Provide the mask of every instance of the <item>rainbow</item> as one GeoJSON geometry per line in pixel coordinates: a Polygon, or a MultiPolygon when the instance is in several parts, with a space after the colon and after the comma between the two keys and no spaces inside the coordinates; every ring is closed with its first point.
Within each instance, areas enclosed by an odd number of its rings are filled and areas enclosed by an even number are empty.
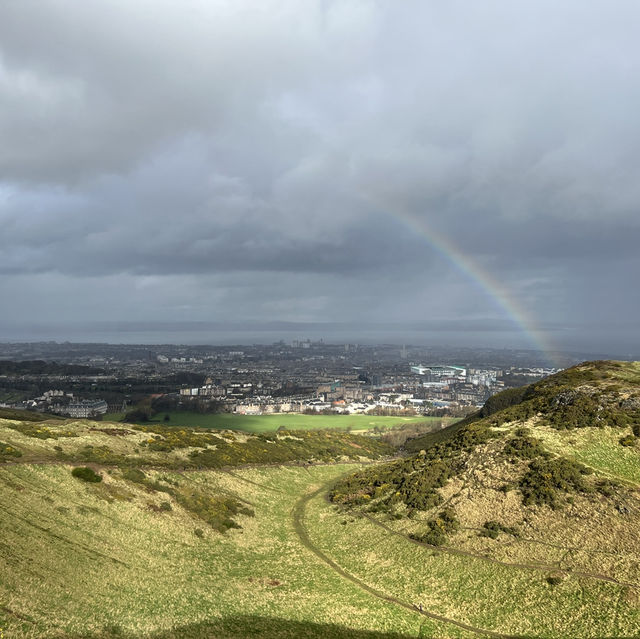
{"type": "Polygon", "coordinates": [[[557,349],[541,331],[537,326],[535,321],[513,298],[507,288],[467,255],[466,255],[449,239],[433,230],[426,222],[404,212],[394,210],[392,217],[401,222],[425,239],[428,243],[434,249],[457,269],[461,274],[470,280],[492,299],[497,307],[516,325],[525,336],[534,350],[543,352],[548,360],[555,366],[559,368],[563,367],[554,355],[557,349]]]}

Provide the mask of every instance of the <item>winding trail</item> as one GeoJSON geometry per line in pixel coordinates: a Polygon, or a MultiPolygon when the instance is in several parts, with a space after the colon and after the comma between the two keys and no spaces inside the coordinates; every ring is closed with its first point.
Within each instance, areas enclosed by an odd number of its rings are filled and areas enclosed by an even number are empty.
{"type": "Polygon", "coordinates": [[[413,612],[439,622],[450,624],[478,635],[492,637],[500,639],[525,639],[526,636],[506,634],[478,627],[425,610],[420,609],[414,605],[377,590],[345,570],[312,542],[304,524],[305,510],[309,501],[326,489],[328,485],[324,485],[314,491],[303,496],[296,503],[292,512],[294,528],[302,544],[335,572],[342,577],[350,581],[369,594],[379,599],[402,607],[413,612]]]}
{"type": "Polygon", "coordinates": [[[507,562],[484,555],[450,547],[432,545],[412,538],[407,534],[396,530],[365,513],[360,513],[360,516],[393,535],[398,536],[416,545],[421,546],[440,553],[472,558],[489,563],[511,568],[560,573],[570,576],[587,578],[628,587],[635,590],[640,587],[636,584],[618,580],[603,574],[563,568],[557,565],[550,565],[530,563],[507,562]]]}

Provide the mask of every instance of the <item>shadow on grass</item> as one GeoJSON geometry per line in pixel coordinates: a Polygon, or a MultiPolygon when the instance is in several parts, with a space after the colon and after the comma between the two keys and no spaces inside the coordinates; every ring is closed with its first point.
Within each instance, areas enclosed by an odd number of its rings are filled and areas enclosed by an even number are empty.
{"type": "MultiPolygon", "coordinates": [[[[349,629],[339,625],[315,623],[249,615],[230,617],[206,623],[188,625],[143,636],[147,639],[239,639],[257,637],[264,639],[407,639],[406,635],[401,634],[349,629]]],[[[76,635],[73,639],[136,639],[140,637],[116,626],[112,626],[98,633],[76,635]]]]}

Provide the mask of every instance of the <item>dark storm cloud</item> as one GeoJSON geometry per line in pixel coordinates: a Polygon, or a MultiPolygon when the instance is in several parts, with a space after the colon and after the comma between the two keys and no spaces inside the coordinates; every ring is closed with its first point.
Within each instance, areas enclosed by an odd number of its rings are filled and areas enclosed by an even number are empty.
{"type": "Polygon", "coordinates": [[[371,0],[238,2],[7,0],[0,5],[0,295],[24,296],[25,314],[33,299],[63,300],[74,290],[87,302],[59,309],[64,316],[97,319],[117,306],[142,322],[162,312],[203,321],[215,317],[299,321],[371,320],[392,322],[473,315],[477,321],[503,320],[501,307],[414,230],[432,228],[500,282],[509,296],[542,325],[571,327],[587,316],[614,323],[616,308],[629,315],[640,311],[640,300],[631,292],[640,263],[636,248],[640,239],[640,130],[635,124],[640,105],[640,50],[636,31],[640,10],[635,2],[552,3],[384,2],[371,0]],[[593,283],[607,289],[605,306],[594,296],[593,283]],[[143,298],[144,313],[132,302],[143,298]]]}

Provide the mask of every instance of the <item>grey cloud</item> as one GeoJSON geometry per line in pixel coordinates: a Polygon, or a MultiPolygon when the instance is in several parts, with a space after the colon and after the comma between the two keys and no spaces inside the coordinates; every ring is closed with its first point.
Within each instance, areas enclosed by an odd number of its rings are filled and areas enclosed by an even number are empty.
{"type": "MultiPolygon", "coordinates": [[[[640,302],[631,293],[640,264],[636,254],[640,232],[639,131],[635,121],[640,107],[640,51],[636,30],[640,10],[635,2],[550,3],[386,2],[359,0],[302,3],[292,0],[222,2],[9,0],[0,5],[0,273],[0,290],[35,297],[104,285],[112,301],[119,286],[128,312],[142,296],[150,315],[158,311],[207,316],[216,309],[201,302],[206,295],[242,318],[335,320],[341,308],[353,319],[374,314],[376,321],[409,321],[417,312],[427,321],[472,314],[475,321],[501,321],[505,313],[482,287],[400,220],[409,218],[447,238],[478,269],[485,269],[539,324],[574,326],[594,307],[593,282],[607,289],[597,313],[601,325],[615,321],[616,299],[627,314],[640,311],[640,302]]],[[[90,317],[91,311],[79,304],[76,313],[90,317]]]]}

